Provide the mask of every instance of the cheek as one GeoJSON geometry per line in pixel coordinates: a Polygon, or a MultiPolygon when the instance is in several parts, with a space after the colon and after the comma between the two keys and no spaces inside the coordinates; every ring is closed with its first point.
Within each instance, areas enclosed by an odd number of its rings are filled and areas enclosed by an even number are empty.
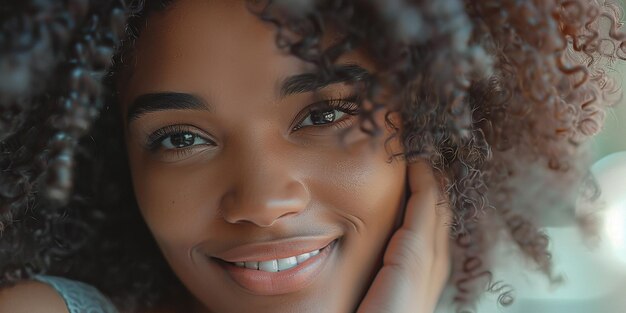
{"type": "Polygon", "coordinates": [[[211,221],[215,219],[216,210],[210,210],[206,208],[217,207],[222,186],[214,179],[207,179],[213,177],[219,177],[217,173],[213,173],[213,168],[197,164],[180,166],[156,162],[145,157],[133,157],[131,152],[131,168],[133,176],[133,183],[138,204],[145,221],[153,235],[165,254],[171,249],[178,249],[185,250],[197,242],[198,238],[206,237],[206,231],[211,221]]]}
{"type": "MultiPolygon", "coordinates": [[[[311,185],[316,198],[328,201],[327,205],[337,214],[341,216],[348,227],[359,232],[368,232],[383,224],[388,224],[389,219],[394,219],[404,191],[406,166],[403,161],[395,160],[388,162],[388,155],[383,151],[368,151],[371,147],[364,147],[361,155],[329,162],[330,167],[318,170],[319,175],[311,185]]],[[[379,146],[378,150],[382,150],[379,146]]]]}
{"type": "MultiPolygon", "coordinates": [[[[341,245],[338,251],[339,271],[341,279],[334,282],[333,292],[324,295],[325,300],[340,307],[350,308],[363,296],[373,277],[378,270],[386,244],[393,232],[396,224],[402,214],[402,206],[406,188],[406,163],[399,159],[393,159],[389,162],[389,154],[381,144],[376,144],[374,151],[370,142],[365,142],[350,155],[329,159],[326,168],[321,168],[310,185],[317,201],[324,201],[325,212],[321,213],[330,223],[341,225],[344,231],[341,245]]],[[[399,143],[390,150],[398,152],[399,143]]],[[[383,143],[385,138],[381,136],[383,143]]]]}
{"type": "MultiPolygon", "coordinates": [[[[326,160],[326,167],[319,168],[314,185],[319,187],[319,195],[332,196],[331,208],[335,209],[336,213],[342,216],[350,228],[363,233],[377,232],[379,234],[391,228],[398,215],[399,207],[405,192],[406,174],[406,164],[403,159],[389,157],[402,151],[398,136],[385,143],[391,134],[387,128],[380,136],[373,138],[366,136],[361,140],[350,145],[348,152],[341,155],[337,155],[326,160]]],[[[384,128],[384,114],[377,117],[377,122],[384,128]]]]}

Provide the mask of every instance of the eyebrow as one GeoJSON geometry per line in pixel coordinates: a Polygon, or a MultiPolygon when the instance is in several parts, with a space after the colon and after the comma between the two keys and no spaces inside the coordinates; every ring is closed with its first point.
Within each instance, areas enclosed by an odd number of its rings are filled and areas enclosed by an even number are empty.
{"type": "Polygon", "coordinates": [[[345,65],[342,65],[332,68],[332,75],[326,79],[323,78],[320,73],[305,73],[289,77],[283,81],[280,92],[281,98],[294,94],[310,92],[316,91],[330,85],[337,83],[348,82],[367,81],[371,79],[371,74],[367,70],[360,66],[355,64],[349,64],[345,65]]]}
{"type": "Polygon", "coordinates": [[[210,105],[201,98],[192,94],[173,92],[159,92],[140,95],[130,104],[127,114],[127,124],[129,124],[143,115],[153,112],[168,110],[201,110],[210,111],[211,109],[210,105]]]}
{"type": "MultiPolygon", "coordinates": [[[[360,66],[355,64],[346,64],[332,68],[332,75],[326,79],[319,73],[305,73],[292,76],[285,79],[281,85],[281,98],[291,95],[300,93],[313,92],[335,83],[365,81],[371,79],[371,74],[367,70],[360,66]]],[[[130,104],[127,114],[127,124],[129,124],[143,115],[154,112],[169,110],[198,110],[211,111],[211,106],[200,97],[192,94],[175,92],[159,92],[140,95],[130,104]]]]}

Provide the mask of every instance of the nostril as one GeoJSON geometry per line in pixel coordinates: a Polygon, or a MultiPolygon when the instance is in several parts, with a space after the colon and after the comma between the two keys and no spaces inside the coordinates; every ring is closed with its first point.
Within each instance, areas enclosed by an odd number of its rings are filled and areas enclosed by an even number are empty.
{"type": "Polygon", "coordinates": [[[276,220],[292,215],[296,215],[299,213],[297,212],[288,212],[278,217],[276,220]]]}

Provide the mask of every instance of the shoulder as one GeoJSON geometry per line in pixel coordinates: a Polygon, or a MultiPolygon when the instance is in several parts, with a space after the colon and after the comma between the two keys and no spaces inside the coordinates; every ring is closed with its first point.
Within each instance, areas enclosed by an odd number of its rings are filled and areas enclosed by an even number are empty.
{"type": "Polygon", "coordinates": [[[0,289],[0,312],[31,313],[69,313],[68,309],[62,297],[53,287],[48,284],[36,281],[24,281],[13,286],[0,289]]]}
{"type": "Polygon", "coordinates": [[[39,312],[62,313],[80,313],[84,312],[97,313],[118,313],[118,311],[109,299],[108,299],[94,287],[85,283],[60,277],[41,275],[35,275],[32,281],[26,281],[0,291],[0,312],[22,312],[35,313],[39,312]]]}

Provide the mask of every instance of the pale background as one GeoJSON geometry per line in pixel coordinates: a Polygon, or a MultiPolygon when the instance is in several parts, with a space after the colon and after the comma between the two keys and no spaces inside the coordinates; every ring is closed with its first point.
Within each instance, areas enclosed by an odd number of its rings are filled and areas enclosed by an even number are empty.
{"type": "MultiPolygon", "coordinates": [[[[604,223],[601,229],[602,240],[594,248],[590,248],[576,228],[572,226],[547,227],[546,231],[551,239],[551,248],[556,271],[565,277],[565,282],[561,287],[550,286],[546,278],[532,270],[532,264],[520,257],[518,252],[508,246],[500,246],[494,277],[514,287],[515,302],[511,306],[503,307],[497,304],[498,294],[486,294],[477,306],[477,313],[626,313],[626,60],[614,63],[614,75],[625,94],[619,104],[608,111],[604,129],[588,144],[594,164],[592,170],[601,185],[606,209],[601,215],[604,223]]],[[[455,313],[453,308],[441,305],[435,313],[455,313]]],[[[441,303],[450,301],[443,296],[441,303]]],[[[625,0],[619,0],[623,8],[625,0]]],[[[626,24],[622,29],[626,33],[626,24]]]]}

